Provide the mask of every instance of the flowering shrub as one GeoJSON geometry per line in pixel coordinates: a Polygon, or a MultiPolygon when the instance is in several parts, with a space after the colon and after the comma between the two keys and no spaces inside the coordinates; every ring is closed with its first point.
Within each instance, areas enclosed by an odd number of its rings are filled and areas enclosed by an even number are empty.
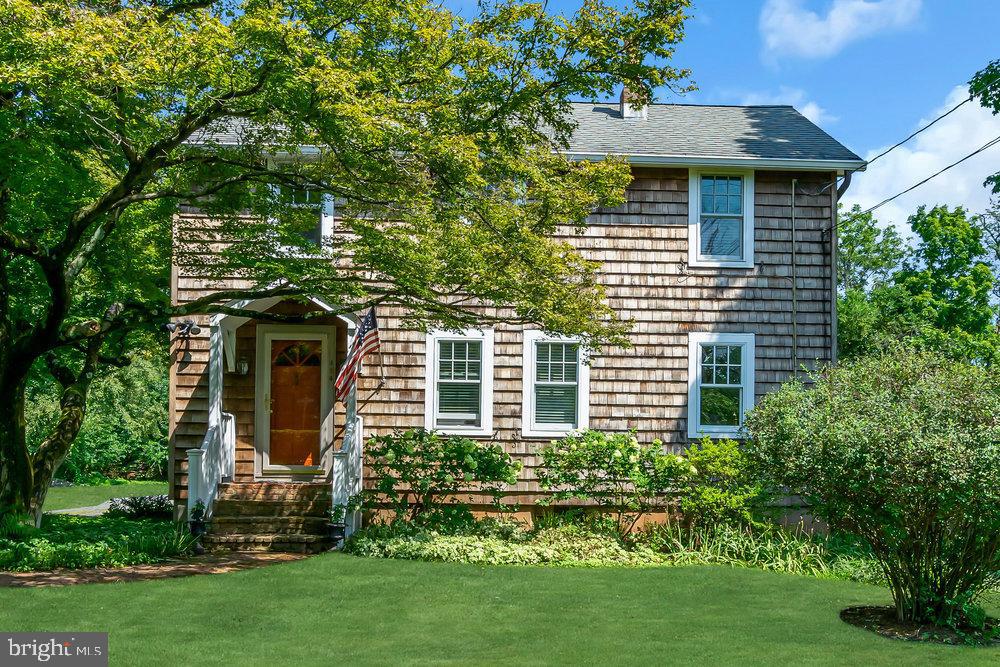
{"type": "Polygon", "coordinates": [[[505,487],[515,484],[521,465],[513,461],[500,445],[495,443],[480,443],[464,437],[447,437],[431,431],[415,429],[372,438],[366,442],[367,462],[377,480],[375,489],[366,492],[366,505],[388,504],[395,514],[395,519],[431,523],[465,523],[472,517],[467,507],[455,498],[455,493],[472,492],[490,495],[499,506],[505,487]]]}
{"type": "Polygon", "coordinates": [[[655,509],[664,507],[663,495],[676,491],[689,473],[690,465],[684,457],[664,452],[662,442],[656,439],[649,445],[640,444],[634,433],[609,433],[587,430],[550,443],[539,451],[542,461],[538,476],[542,489],[553,491],[552,500],[581,499],[595,504],[604,512],[613,515],[621,535],[628,534],[641,517],[655,509]]]}

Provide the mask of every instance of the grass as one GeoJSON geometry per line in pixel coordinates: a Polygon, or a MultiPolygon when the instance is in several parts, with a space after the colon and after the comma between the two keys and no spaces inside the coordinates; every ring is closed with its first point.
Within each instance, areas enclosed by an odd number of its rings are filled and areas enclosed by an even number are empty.
{"type": "Polygon", "coordinates": [[[119,497],[145,495],[155,495],[167,493],[167,483],[156,481],[133,481],[124,483],[92,486],[55,487],[50,489],[47,495],[44,509],[48,511],[98,505],[112,498],[119,497]]]}
{"type": "MultiPolygon", "coordinates": [[[[301,561],[231,574],[134,583],[57,588],[0,590],[0,631],[110,631],[111,664],[162,665],[189,664],[477,664],[757,664],[838,665],[999,664],[1000,650],[911,644],[885,639],[842,623],[837,612],[848,605],[890,603],[887,591],[863,584],[724,567],[691,567],[636,569],[573,569],[530,567],[479,567],[470,565],[367,559],[332,553],[301,561]]],[[[1000,612],[994,600],[989,612],[1000,612]]]]}

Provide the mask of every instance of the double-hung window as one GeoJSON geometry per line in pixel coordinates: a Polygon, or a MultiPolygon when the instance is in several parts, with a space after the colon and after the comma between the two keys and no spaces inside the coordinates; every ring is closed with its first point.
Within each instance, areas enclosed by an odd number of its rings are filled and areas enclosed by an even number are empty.
{"type": "Polygon", "coordinates": [[[570,339],[549,336],[538,330],[529,330],[524,333],[523,383],[522,428],[525,437],[547,437],[563,435],[573,430],[586,428],[589,414],[589,368],[584,362],[583,353],[578,342],[570,339]]]}
{"type": "Polygon", "coordinates": [[[294,218],[290,220],[291,224],[295,225],[302,237],[313,245],[322,246],[325,238],[330,236],[333,232],[333,222],[334,216],[332,196],[318,191],[305,188],[295,188],[285,185],[275,186],[279,202],[288,206],[294,211],[294,218]]]}
{"type": "Polygon", "coordinates": [[[688,431],[691,438],[710,436],[731,437],[739,435],[745,412],[752,407],[754,398],[754,334],[692,333],[689,337],[689,376],[688,431]]]}
{"type": "Polygon", "coordinates": [[[743,268],[753,268],[754,206],[754,179],[752,171],[735,172],[698,170],[691,169],[689,181],[689,265],[694,266],[705,266],[743,268]]]}
{"type": "Polygon", "coordinates": [[[433,332],[428,335],[427,366],[427,389],[425,403],[425,427],[430,430],[471,435],[492,435],[493,347],[493,333],[491,329],[483,330],[470,329],[456,334],[445,332],[433,332]]]}

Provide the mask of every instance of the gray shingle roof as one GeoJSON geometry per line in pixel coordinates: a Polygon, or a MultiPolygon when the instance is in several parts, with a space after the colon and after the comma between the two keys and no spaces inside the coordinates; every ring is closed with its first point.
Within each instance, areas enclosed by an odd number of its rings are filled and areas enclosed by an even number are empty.
{"type": "Polygon", "coordinates": [[[707,158],[790,161],[832,161],[864,163],[859,157],[790,106],[711,106],[668,104],[650,104],[645,118],[623,118],[618,103],[577,103],[572,103],[572,112],[577,128],[570,143],[570,152],[584,154],[616,154],[681,158],[707,158]]]}

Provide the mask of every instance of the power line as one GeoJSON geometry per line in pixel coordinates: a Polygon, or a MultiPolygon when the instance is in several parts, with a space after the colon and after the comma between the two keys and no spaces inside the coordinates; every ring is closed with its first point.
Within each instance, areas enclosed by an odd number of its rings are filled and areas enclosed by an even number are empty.
{"type": "Polygon", "coordinates": [[[873,162],[884,156],[893,150],[901,146],[949,115],[975,98],[973,98],[972,94],[947,111],[912,133],[904,139],[867,161],[869,165],[873,162]]]}
{"type": "Polygon", "coordinates": [[[861,212],[862,215],[873,211],[903,195],[908,193],[943,173],[995,145],[1000,143],[1000,136],[998,136],[971,153],[932,174],[919,182],[896,194],[861,212]]]}

